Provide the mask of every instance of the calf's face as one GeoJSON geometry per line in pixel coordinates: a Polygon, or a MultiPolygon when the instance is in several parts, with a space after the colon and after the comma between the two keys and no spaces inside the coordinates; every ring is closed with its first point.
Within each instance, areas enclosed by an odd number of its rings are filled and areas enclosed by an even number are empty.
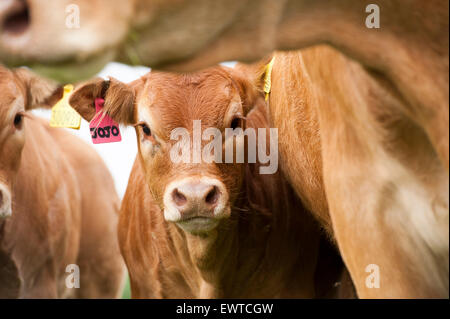
{"type": "Polygon", "coordinates": [[[62,88],[53,83],[47,81],[36,76],[26,69],[19,69],[12,71],[0,66],[0,219],[12,215],[12,187],[16,173],[19,169],[21,160],[21,155],[25,142],[25,127],[24,118],[26,115],[26,111],[34,107],[55,103],[62,95],[62,88]]]}
{"type": "Polygon", "coordinates": [[[104,80],[96,79],[80,87],[71,95],[70,104],[89,121],[94,115],[94,101],[97,96],[105,99],[104,111],[121,123],[135,126],[137,135],[140,160],[145,171],[146,182],[155,201],[164,213],[165,220],[176,224],[185,231],[192,233],[205,233],[214,229],[221,220],[230,216],[231,209],[240,191],[244,172],[244,164],[223,162],[224,152],[213,160],[205,160],[205,153],[209,154],[208,144],[214,140],[213,136],[220,136],[220,150],[224,149],[226,144],[234,141],[226,138],[224,132],[226,128],[245,128],[245,117],[258,93],[247,79],[231,69],[217,67],[193,74],[185,75],[154,72],[128,85],[119,82],[113,79],[106,86],[104,80]],[[185,160],[178,160],[176,156],[186,150],[185,160]],[[207,132],[212,132],[211,136],[204,138],[207,132]]]}

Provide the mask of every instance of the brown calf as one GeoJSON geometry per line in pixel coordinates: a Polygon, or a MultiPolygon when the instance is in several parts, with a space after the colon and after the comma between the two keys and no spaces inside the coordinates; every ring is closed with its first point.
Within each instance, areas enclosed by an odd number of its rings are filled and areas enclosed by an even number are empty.
{"type": "Polygon", "coordinates": [[[25,70],[11,71],[0,67],[0,284],[0,298],[115,298],[120,294],[124,276],[124,268],[116,237],[119,204],[111,176],[99,156],[83,142],[63,130],[50,128],[44,121],[25,112],[34,107],[51,105],[61,96],[62,90],[25,70]],[[71,289],[66,286],[66,281],[74,285],[69,275],[78,273],[72,268],[66,268],[74,263],[79,267],[80,287],[71,289]]]}
{"type": "MultiPolygon", "coordinates": [[[[128,188],[122,204],[119,226],[119,239],[122,252],[129,270],[133,297],[138,298],[300,297],[307,298],[322,296],[324,290],[329,291],[337,277],[325,276],[331,272],[338,276],[343,266],[332,262],[319,273],[320,230],[290,189],[281,173],[261,175],[259,171],[260,164],[192,163],[174,163],[170,154],[175,144],[171,137],[175,129],[184,128],[194,137],[193,120],[201,120],[201,129],[216,128],[222,133],[226,128],[267,128],[266,108],[262,94],[239,73],[231,69],[217,67],[190,75],[178,75],[153,72],[128,85],[112,79],[109,85],[101,79],[96,79],[78,88],[71,97],[70,104],[88,120],[94,117],[94,99],[100,97],[105,98],[105,111],[119,122],[128,125],[135,124],[139,150],[129,181],[128,188]]],[[[230,141],[220,139],[220,148],[230,141]]],[[[323,257],[333,253],[325,249],[323,257]]],[[[203,146],[210,141],[201,141],[203,146]]],[[[185,143],[190,148],[191,141],[185,143]]]]}

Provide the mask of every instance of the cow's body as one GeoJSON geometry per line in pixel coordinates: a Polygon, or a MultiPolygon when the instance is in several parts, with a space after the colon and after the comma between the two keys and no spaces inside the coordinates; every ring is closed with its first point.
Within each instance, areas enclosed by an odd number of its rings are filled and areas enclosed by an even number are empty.
{"type": "Polygon", "coordinates": [[[113,298],[120,296],[123,281],[124,267],[119,253],[116,235],[117,216],[119,202],[115,194],[112,178],[100,158],[84,143],[65,131],[50,128],[45,122],[34,116],[26,119],[25,127],[27,140],[23,151],[21,164],[13,190],[13,216],[0,222],[0,264],[6,268],[0,267],[0,297],[17,298],[113,298]],[[70,285],[76,283],[72,280],[73,268],[65,268],[73,263],[80,268],[80,289],[68,289],[66,283],[70,285]]]}
{"type": "MultiPolygon", "coordinates": [[[[391,85],[331,48],[322,46],[297,52],[276,54],[272,77],[272,91],[269,99],[272,125],[279,128],[282,167],[307,208],[311,210],[322,224],[335,238],[354,281],[359,297],[448,297],[449,253],[449,227],[448,168],[440,156],[448,151],[448,144],[438,152],[419,113],[412,112],[412,108],[391,85]],[[371,273],[371,263],[379,267],[380,288],[371,288],[366,279],[371,273]]],[[[443,124],[449,119],[441,118],[443,124]]]]}
{"type": "Polygon", "coordinates": [[[14,127],[10,116],[24,107],[36,92],[35,84],[41,80],[33,77],[29,87],[10,71],[1,69],[2,75],[7,82],[0,83],[3,98],[0,110],[1,138],[0,184],[1,188],[0,208],[5,215],[0,220],[0,297],[7,298],[114,298],[120,295],[124,277],[124,266],[119,250],[116,234],[119,204],[112,178],[100,157],[86,144],[64,130],[51,128],[41,119],[32,115],[25,115],[20,126],[14,127]],[[28,97],[20,97],[25,93],[28,97]]]}

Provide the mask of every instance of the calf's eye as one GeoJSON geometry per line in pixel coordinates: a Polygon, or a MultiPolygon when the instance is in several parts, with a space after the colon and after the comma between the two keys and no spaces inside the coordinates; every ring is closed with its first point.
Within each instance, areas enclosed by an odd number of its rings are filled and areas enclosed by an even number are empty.
{"type": "Polygon", "coordinates": [[[150,136],[151,136],[151,131],[149,127],[145,124],[142,124],[142,130],[145,135],[150,136]]]}
{"type": "Polygon", "coordinates": [[[156,144],[156,140],[149,126],[144,122],[140,122],[140,123],[133,125],[138,128],[139,126],[142,131],[142,138],[151,142],[154,144],[156,144]]]}
{"type": "Polygon", "coordinates": [[[238,128],[242,128],[243,126],[243,118],[239,117],[235,117],[231,122],[230,126],[233,130],[238,128]]]}
{"type": "Polygon", "coordinates": [[[15,129],[20,129],[22,125],[23,119],[23,114],[19,113],[18,112],[15,116],[14,121],[14,126],[17,128],[15,129]]]}

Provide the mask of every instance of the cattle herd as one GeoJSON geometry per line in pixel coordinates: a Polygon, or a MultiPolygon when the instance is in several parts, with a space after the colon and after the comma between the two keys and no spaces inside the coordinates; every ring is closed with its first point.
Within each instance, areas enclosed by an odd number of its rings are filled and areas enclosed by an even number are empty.
{"type": "MultiPolygon", "coordinates": [[[[0,110],[0,298],[120,298],[128,271],[132,298],[449,298],[449,2],[445,0],[376,0],[374,14],[367,11],[368,2],[360,0],[130,0],[63,0],[59,1],[7,0],[0,2],[0,110]],[[122,204],[115,191],[112,176],[95,150],[66,131],[52,126],[29,112],[36,108],[50,108],[63,98],[63,84],[76,84],[67,104],[91,124],[101,116],[116,124],[135,127],[138,149],[122,204]],[[154,70],[131,83],[92,77],[112,60],[149,66],[154,70]],[[78,286],[70,285],[68,269],[77,268],[78,286]],[[377,28],[367,26],[367,15],[379,14],[377,28]],[[239,61],[234,67],[218,66],[219,61],[239,61]]],[[[100,132],[92,124],[92,135],[100,132]]]]}

